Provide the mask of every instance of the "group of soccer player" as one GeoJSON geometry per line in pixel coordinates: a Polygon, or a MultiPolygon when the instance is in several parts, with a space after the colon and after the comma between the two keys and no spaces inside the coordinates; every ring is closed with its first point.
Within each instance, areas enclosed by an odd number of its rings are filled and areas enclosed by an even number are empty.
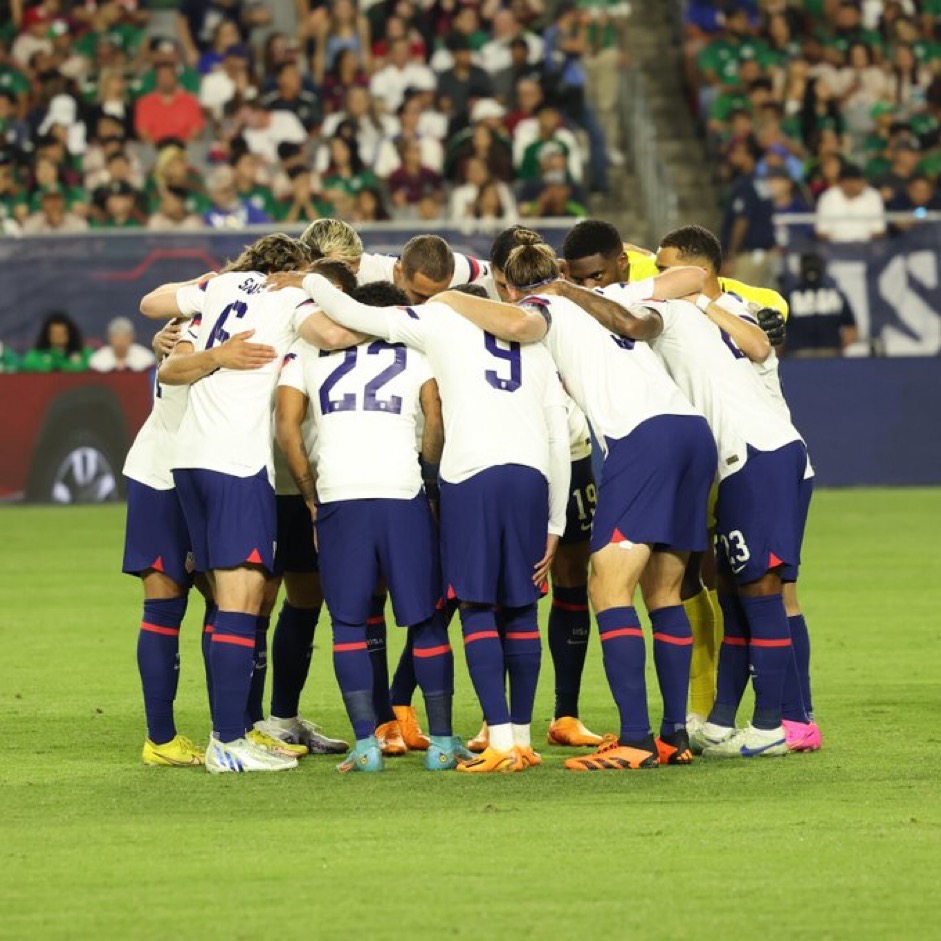
{"type": "Polygon", "coordinates": [[[552,584],[548,638],[555,678],[555,711],[548,743],[595,749],[564,761],[570,770],[618,770],[689,764],[694,753],[724,757],[774,756],[821,747],[810,695],[808,632],[794,591],[814,472],[782,395],[773,344],[782,338],[786,306],[777,292],[720,278],[722,248],[709,230],[687,225],[664,236],[655,255],[626,245],[613,225],[596,220],[580,221],[566,236],[559,256],[535,231],[516,225],[495,238],[488,264],[455,252],[437,235],[416,236],[397,257],[369,254],[348,224],[329,218],[312,223],[298,240],[280,233],[262,237],[219,272],[159,287],[141,299],[142,314],[167,321],[154,342],[161,356],[153,410],[127,457],[128,509],[124,571],[139,576],[145,592],[137,654],[148,726],[142,761],[152,765],[202,765],[212,773],[291,769],[306,753],[345,754],[338,771],[381,772],[385,756],[423,749],[426,769],[477,773],[522,771],[542,764],[530,731],[542,656],[537,604],[552,584]],[[205,751],[177,731],[174,719],[180,627],[193,586],[205,597],[203,649],[213,731],[205,751]],[[355,741],[351,748],[299,714],[321,606],[331,618],[334,668],[355,741]],[[605,671],[621,720],[617,735],[596,735],[578,717],[592,609],[597,622],[605,671]],[[456,613],[484,725],[466,745],[452,727],[454,664],[448,628],[456,613]],[[649,615],[663,712],[657,736],[651,730],[645,676],[646,642],[634,601],[638,587],[649,615]],[[385,644],[387,599],[407,641],[390,684],[385,644]],[[264,712],[269,623],[282,583],[285,595],[273,632],[270,711],[264,712]],[[751,676],[755,701],[751,722],[737,729],[735,717],[751,676]],[[411,702],[421,688],[427,735],[411,702]],[[600,481],[592,479],[592,448],[600,451],[600,481]]]}

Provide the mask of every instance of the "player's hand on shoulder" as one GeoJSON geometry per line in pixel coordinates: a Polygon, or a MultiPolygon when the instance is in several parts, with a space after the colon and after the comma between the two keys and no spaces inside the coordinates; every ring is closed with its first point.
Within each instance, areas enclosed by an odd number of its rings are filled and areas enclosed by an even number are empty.
{"type": "Polygon", "coordinates": [[[231,369],[242,370],[249,370],[262,367],[273,361],[277,355],[276,350],[272,347],[267,345],[249,342],[250,337],[254,335],[255,330],[249,330],[234,335],[218,347],[217,361],[220,366],[231,369]]]}
{"type": "Polygon", "coordinates": [[[266,290],[273,291],[281,290],[285,288],[295,287],[300,288],[306,275],[309,272],[276,272],[268,275],[266,281],[266,290]]]}
{"type": "Polygon", "coordinates": [[[769,307],[762,307],[757,312],[758,324],[768,337],[772,346],[779,346],[784,342],[786,335],[786,322],[780,311],[769,307]]]}
{"type": "Polygon", "coordinates": [[[158,359],[162,359],[171,353],[182,335],[182,322],[178,319],[173,319],[157,332],[153,338],[152,343],[153,350],[158,359]]]}

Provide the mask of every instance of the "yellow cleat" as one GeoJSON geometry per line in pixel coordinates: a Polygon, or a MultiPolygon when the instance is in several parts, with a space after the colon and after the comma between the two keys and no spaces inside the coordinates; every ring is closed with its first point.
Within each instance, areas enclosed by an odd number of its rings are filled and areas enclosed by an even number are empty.
{"type": "Polygon", "coordinates": [[[376,728],[375,734],[378,741],[382,755],[387,756],[398,756],[403,755],[407,752],[408,748],[400,730],[398,721],[394,720],[382,724],[376,728]]]}
{"type": "Polygon", "coordinates": [[[480,730],[477,735],[466,743],[466,747],[470,751],[478,754],[484,752],[489,746],[489,733],[487,723],[483,722],[480,730]]]}
{"type": "Polygon", "coordinates": [[[426,751],[430,744],[430,739],[420,728],[415,708],[411,706],[394,706],[393,711],[396,717],[401,735],[406,745],[409,750],[426,751]]]}
{"type": "Polygon", "coordinates": [[[488,747],[477,758],[459,764],[457,768],[458,772],[474,773],[517,772],[525,770],[527,766],[516,748],[504,752],[488,747]]]}
{"type": "Polygon", "coordinates": [[[515,746],[515,751],[518,757],[526,767],[535,767],[541,765],[543,762],[541,755],[530,746],[515,746]]]}
{"type": "Polygon", "coordinates": [[[306,745],[289,743],[276,738],[254,727],[246,733],[245,738],[270,753],[281,757],[298,759],[307,755],[309,751],[306,745]]]}
{"type": "Polygon", "coordinates": [[[205,762],[204,752],[186,737],[179,734],[169,742],[158,745],[148,739],[145,740],[141,756],[144,764],[150,766],[170,766],[174,767],[193,766],[202,766],[205,762]]]}
{"type": "Polygon", "coordinates": [[[550,724],[547,735],[548,744],[578,747],[593,746],[597,747],[602,743],[603,737],[588,730],[578,718],[569,716],[564,716],[556,719],[550,724]]]}

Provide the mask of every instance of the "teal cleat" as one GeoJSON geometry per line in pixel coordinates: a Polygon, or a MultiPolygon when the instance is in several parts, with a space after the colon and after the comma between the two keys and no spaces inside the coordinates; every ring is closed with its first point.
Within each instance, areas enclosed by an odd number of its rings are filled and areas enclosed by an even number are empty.
{"type": "Polygon", "coordinates": [[[425,770],[433,771],[454,770],[461,762],[473,760],[476,756],[467,749],[459,736],[431,736],[430,744],[425,757],[425,770]]]}
{"type": "Polygon", "coordinates": [[[356,741],[354,747],[343,761],[335,767],[340,773],[352,772],[381,772],[384,768],[384,761],[376,736],[372,736],[368,738],[356,741]]]}

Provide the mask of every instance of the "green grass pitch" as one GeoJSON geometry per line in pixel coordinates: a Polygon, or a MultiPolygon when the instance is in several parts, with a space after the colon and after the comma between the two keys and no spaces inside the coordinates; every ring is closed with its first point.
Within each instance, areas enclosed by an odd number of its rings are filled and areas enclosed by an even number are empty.
{"type": "MultiPolygon", "coordinates": [[[[818,493],[812,510],[801,593],[814,643],[813,675],[825,746],[819,754],[628,773],[575,774],[561,769],[565,750],[543,747],[545,765],[528,773],[477,778],[423,772],[418,754],[391,760],[379,776],[339,776],[331,759],[310,758],[289,774],[212,777],[197,769],[146,769],[138,761],[144,732],[134,654],[141,594],[135,580],[119,575],[124,508],[0,509],[0,620],[3,644],[0,671],[0,939],[161,939],[664,938],[941,938],[941,775],[936,751],[941,723],[941,581],[938,545],[941,490],[863,490],[818,493]]],[[[202,605],[194,601],[182,635],[183,669],[177,713],[181,730],[202,741],[209,731],[197,637],[202,605]]],[[[333,676],[324,617],[304,706],[307,714],[338,735],[348,730],[333,676]]],[[[604,682],[597,639],[592,638],[581,715],[599,732],[615,729],[615,711],[604,682]]],[[[463,663],[457,663],[456,730],[469,736],[478,728],[478,713],[463,663]]],[[[541,739],[551,708],[551,669],[547,650],[533,728],[541,739]]]]}

